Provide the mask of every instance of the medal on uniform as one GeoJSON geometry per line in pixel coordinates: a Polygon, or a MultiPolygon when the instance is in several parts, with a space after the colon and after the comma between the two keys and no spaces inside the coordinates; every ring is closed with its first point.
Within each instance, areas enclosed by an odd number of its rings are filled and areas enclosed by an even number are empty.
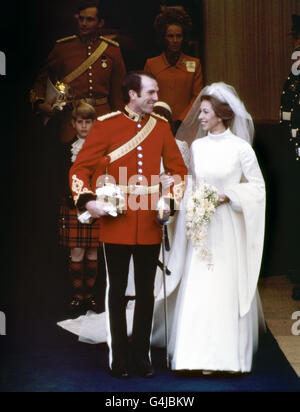
{"type": "Polygon", "coordinates": [[[103,56],[101,60],[102,69],[103,67],[104,69],[108,67],[107,60],[105,56],[103,56]]]}
{"type": "Polygon", "coordinates": [[[188,72],[195,72],[196,70],[196,62],[194,61],[186,61],[186,68],[188,72]]]}

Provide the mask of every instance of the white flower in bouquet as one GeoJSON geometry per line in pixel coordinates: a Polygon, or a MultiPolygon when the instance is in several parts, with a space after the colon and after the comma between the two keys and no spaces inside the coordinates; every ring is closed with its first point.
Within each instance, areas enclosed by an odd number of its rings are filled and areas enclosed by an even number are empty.
{"type": "Polygon", "coordinates": [[[206,241],[208,233],[208,227],[212,216],[215,212],[218,202],[218,190],[213,186],[207,184],[203,184],[197,186],[187,202],[186,215],[186,230],[187,238],[191,240],[193,246],[198,252],[201,258],[208,261],[211,265],[211,255],[206,245],[206,241]]]}

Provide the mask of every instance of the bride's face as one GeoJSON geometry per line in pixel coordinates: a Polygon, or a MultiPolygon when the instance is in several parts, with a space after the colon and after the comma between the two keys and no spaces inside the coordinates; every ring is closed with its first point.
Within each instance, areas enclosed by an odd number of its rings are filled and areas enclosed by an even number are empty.
{"type": "Polygon", "coordinates": [[[217,117],[213,109],[211,102],[204,99],[201,103],[200,108],[200,112],[199,119],[201,123],[201,126],[204,131],[208,131],[212,133],[218,133],[223,131],[224,129],[224,125],[221,119],[217,117]]]}

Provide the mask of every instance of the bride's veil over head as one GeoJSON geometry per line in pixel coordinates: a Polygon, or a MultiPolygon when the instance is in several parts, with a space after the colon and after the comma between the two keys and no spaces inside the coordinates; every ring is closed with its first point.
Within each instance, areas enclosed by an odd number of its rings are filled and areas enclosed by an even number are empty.
{"type": "Polygon", "coordinates": [[[200,112],[201,98],[204,95],[213,96],[219,100],[228,104],[234,113],[234,118],[230,127],[232,133],[252,144],[254,133],[254,127],[252,117],[247,111],[244,104],[240,99],[235,89],[231,86],[223,82],[217,82],[205,87],[204,87],[196,99],[187,115],[178,130],[176,136],[177,139],[185,141],[191,144],[195,139],[203,137],[208,133],[202,129],[199,119],[200,112]]]}

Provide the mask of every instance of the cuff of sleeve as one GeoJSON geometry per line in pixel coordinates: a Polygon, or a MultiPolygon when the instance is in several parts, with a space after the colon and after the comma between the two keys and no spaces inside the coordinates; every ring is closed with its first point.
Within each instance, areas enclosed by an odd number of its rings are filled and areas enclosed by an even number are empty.
{"type": "Polygon", "coordinates": [[[242,212],[242,210],[238,196],[232,191],[229,190],[225,192],[225,194],[230,200],[230,202],[229,203],[233,210],[237,212],[242,212]]]}

